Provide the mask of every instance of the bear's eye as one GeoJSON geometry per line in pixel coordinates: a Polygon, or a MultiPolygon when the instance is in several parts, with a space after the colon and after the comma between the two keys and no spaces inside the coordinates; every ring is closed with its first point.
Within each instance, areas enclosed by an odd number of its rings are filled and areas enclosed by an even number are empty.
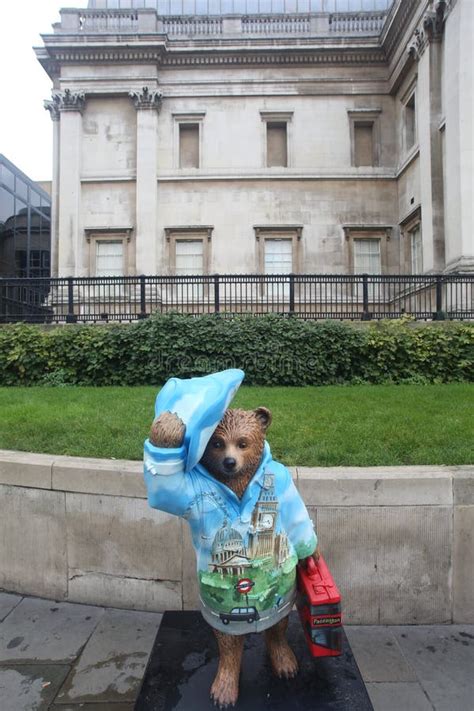
{"type": "Polygon", "coordinates": [[[238,447],[241,449],[246,449],[247,447],[247,442],[243,440],[241,440],[240,442],[239,440],[238,447]]]}
{"type": "Polygon", "coordinates": [[[218,449],[222,448],[222,442],[218,440],[214,440],[212,443],[213,448],[218,449]]]}

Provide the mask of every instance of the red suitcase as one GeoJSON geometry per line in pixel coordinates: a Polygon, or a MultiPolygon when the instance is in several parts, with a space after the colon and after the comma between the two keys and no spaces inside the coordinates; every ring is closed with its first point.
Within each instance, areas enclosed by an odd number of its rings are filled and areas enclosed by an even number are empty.
{"type": "Polygon", "coordinates": [[[302,562],[297,565],[297,585],[298,589],[297,606],[310,652],[315,657],[322,657],[339,656],[342,652],[342,630],[341,597],[338,589],[322,556],[317,563],[311,558],[307,559],[307,566],[302,562]]]}

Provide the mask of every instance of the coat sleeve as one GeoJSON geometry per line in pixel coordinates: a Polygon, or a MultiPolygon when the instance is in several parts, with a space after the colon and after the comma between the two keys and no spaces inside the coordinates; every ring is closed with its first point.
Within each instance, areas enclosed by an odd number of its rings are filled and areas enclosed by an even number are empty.
{"type": "Polygon", "coordinates": [[[163,448],[154,446],[147,438],[144,445],[144,477],[147,490],[149,506],[174,515],[182,516],[187,509],[192,497],[192,489],[190,485],[190,476],[184,470],[186,458],[186,451],[184,446],[177,448],[163,448]]]}
{"type": "Polygon", "coordinates": [[[315,551],[317,544],[317,536],[314,529],[314,525],[309,515],[305,505],[294,483],[289,471],[285,467],[286,484],[281,497],[281,514],[282,524],[292,544],[299,559],[303,559],[309,556],[315,551]]]}

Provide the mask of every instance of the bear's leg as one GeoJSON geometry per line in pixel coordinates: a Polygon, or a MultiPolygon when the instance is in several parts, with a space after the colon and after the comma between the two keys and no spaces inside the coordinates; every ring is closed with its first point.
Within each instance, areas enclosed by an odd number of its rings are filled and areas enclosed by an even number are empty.
{"type": "Polygon", "coordinates": [[[292,678],[298,673],[298,662],[286,639],[286,632],[288,624],[288,617],[286,617],[275,625],[265,631],[265,640],[273,671],[279,678],[292,678]]]}
{"type": "Polygon", "coordinates": [[[236,636],[223,633],[217,630],[213,630],[218,642],[219,654],[219,661],[217,673],[211,688],[210,695],[215,705],[221,708],[234,705],[237,701],[239,690],[239,680],[244,639],[244,635],[240,635],[236,636]]]}

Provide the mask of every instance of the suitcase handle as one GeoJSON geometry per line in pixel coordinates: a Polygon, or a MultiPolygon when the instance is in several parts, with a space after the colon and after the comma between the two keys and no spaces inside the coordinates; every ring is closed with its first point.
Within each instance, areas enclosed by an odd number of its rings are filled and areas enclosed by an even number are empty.
{"type": "Polygon", "coordinates": [[[308,575],[311,576],[315,575],[317,572],[317,565],[313,558],[311,556],[306,559],[306,570],[308,575]]]}

